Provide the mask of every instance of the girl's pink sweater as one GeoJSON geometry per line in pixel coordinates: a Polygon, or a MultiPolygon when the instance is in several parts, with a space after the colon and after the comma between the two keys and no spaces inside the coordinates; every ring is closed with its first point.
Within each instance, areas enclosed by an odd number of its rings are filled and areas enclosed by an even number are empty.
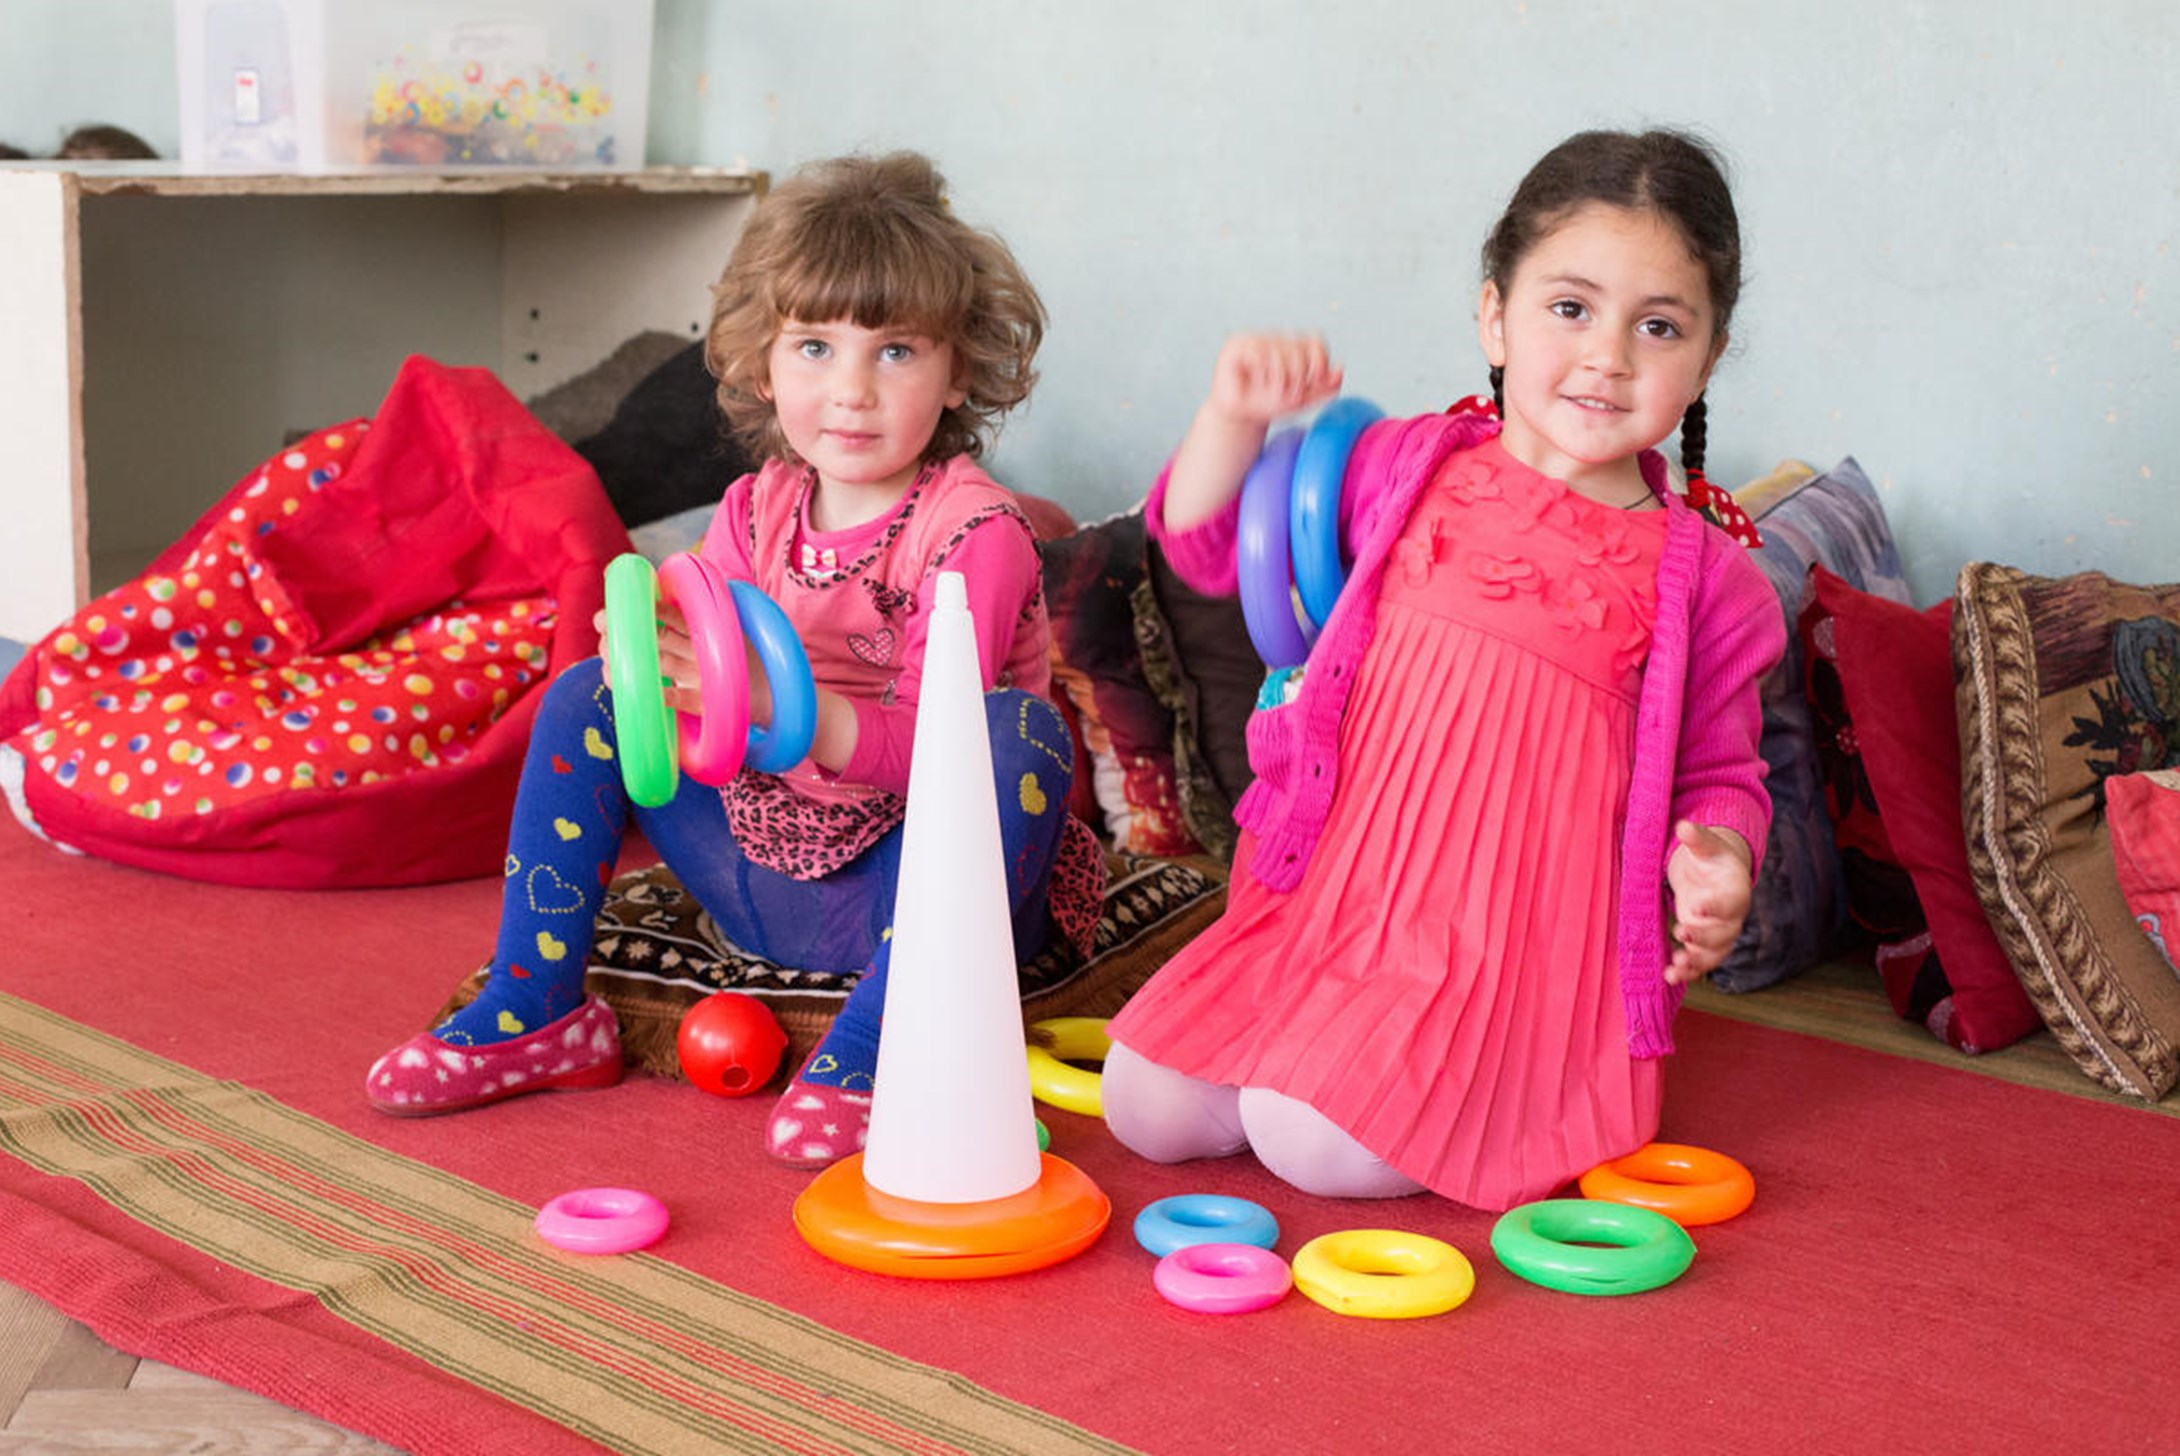
{"type": "MultiPolygon", "coordinates": [[[[1670,514],[1657,579],[1657,615],[1637,711],[1637,743],[1622,843],[1617,952],[1631,1053],[1650,1059],[1672,1051],[1671,1024],[1683,992],[1663,977],[1668,958],[1665,867],[1678,819],[1737,831],[1761,863],[1772,809],[1764,786],[1758,682],[1784,652],[1784,622],[1774,593],[1745,550],[1668,490],[1663,458],[1645,451],[1642,472],[1670,514]]],[[[1381,572],[1424,486],[1448,457],[1497,433],[1490,416],[1462,413],[1380,422],[1365,432],[1350,463],[1342,509],[1343,538],[1355,547],[1349,581],[1317,640],[1295,701],[1251,717],[1247,750],[1257,778],[1236,806],[1235,818],[1255,839],[1246,870],[1271,889],[1286,891],[1298,883],[1338,790],[1337,739],[1354,673],[1374,633],[1381,572]]],[[[1235,592],[1238,500],[1219,516],[1176,534],[1163,526],[1164,472],[1147,499],[1146,520],[1178,575],[1202,592],[1235,592]]]]}

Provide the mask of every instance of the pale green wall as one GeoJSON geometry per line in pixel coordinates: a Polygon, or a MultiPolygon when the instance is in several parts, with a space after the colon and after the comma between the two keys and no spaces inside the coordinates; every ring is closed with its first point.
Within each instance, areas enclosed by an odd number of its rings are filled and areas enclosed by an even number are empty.
{"type": "MultiPolygon", "coordinates": [[[[1945,592],[1961,560],[1992,557],[2050,573],[2095,566],[2134,579],[2180,579],[2180,74],[2180,8],[2165,0],[2106,0],[2057,12],[2031,0],[1845,0],[1758,7],[1735,0],[1530,0],[1316,4],[1019,0],[659,0],[651,160],[787,167],[845,148],[922,147],[949,171],[961,211],[1004,230],[1044,291],[1054,322],[1036,402],[1005,434],[996,461],[1006,478],[1093,514],[1137,497],[1192,409],[1219,338],[1235,326],[1320,326],[1348,363],[1352,388],[1401,411],[1430,408],[1482,384],[1471,324],[1477,243],[1514,181],[1545,145],[1583,125],[1691,124],[1720,141],[1736,171],[1751,268],[1732,355],[1713,385],[1713,476],[1739,480],[1790,454],[1824,465],[1851,452],[1880,483],[1922,599],[1945,592]]],[[[37,148],[84,119],[125,123],[166,148],[176,140],[169,9],[157,0],[0,0],[0,137],[37,148]]]]}

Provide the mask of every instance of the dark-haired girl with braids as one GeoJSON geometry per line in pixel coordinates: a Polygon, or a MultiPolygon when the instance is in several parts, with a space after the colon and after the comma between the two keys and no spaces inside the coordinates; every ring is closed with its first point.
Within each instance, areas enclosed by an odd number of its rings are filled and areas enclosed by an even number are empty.
{"type": "MultiPolygon", "coordinates": [[[[1725,346],[1739,279],[1738,225],[1724,177],[1706,149],[1677,133],[1584,133],[1559,145],[1525,178],[1486,245],[1478,325],[1498,404],[1371,426],[1351,457],[1340,514],[1354,564],[1286,702],[1258,711],[1247,736],[1257,778],[1236,809],[1243,832],[1227,911],[1115,1017],[1102,1091],[1107,1124],[1135,1152],[1162,1162],[1253,1151],[1278,1177],[1319,1195],[1381,1198],[1427,1190],[1493,1211],[1538,1198],[1658,1134],[1663,1057],[1684,983],[1718,965],[1742,928],[1767,827],[1757,682],[1784,649],[1776,597],[1742,548],[1671,489],[1657,446],[1675,432],[1699,449],[1703,391],[1725,346]]],[[[1175,569],[1203,590],[1234,591],[1239,487],[1273,420],[1337,393],[1342,374],[1313,335],[1240,335],[1222,348],[1207,397],[1146,508],[1175,569]]]]}

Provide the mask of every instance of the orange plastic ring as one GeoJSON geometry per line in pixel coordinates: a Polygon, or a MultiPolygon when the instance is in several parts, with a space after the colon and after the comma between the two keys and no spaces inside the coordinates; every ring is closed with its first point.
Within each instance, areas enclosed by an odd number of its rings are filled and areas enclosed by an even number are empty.
{"type": "Polygon", "coordinates": [[[1629,1204],[1663,1214],[1685,1228],[1718,1223],[1740,1214],[1752,1203],[1756,1191],[1753,1176],[1747,1167],[1729,1156],[1693,1146],[1653,1142],[1624,1157],[1608,1161],[1582,1175],[1578,1187],[1585,1198],[1629,1204]]]}

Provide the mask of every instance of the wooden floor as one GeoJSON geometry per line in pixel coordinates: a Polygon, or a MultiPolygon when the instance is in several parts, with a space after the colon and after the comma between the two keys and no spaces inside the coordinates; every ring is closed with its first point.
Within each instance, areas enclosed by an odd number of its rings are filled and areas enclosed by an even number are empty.
{"type": "Polygon", "coordinates": [[[145,1453],[149,1456],[310,1456],[335,1452],[345,1456],[395,1456],[395,1448],[340,1429],[259,1397],[184,1371],[117,1352],[80,1325],[20,1290],[0,1283],[0,1456],[59,1456],[76,1452],[145,1453]]]}

